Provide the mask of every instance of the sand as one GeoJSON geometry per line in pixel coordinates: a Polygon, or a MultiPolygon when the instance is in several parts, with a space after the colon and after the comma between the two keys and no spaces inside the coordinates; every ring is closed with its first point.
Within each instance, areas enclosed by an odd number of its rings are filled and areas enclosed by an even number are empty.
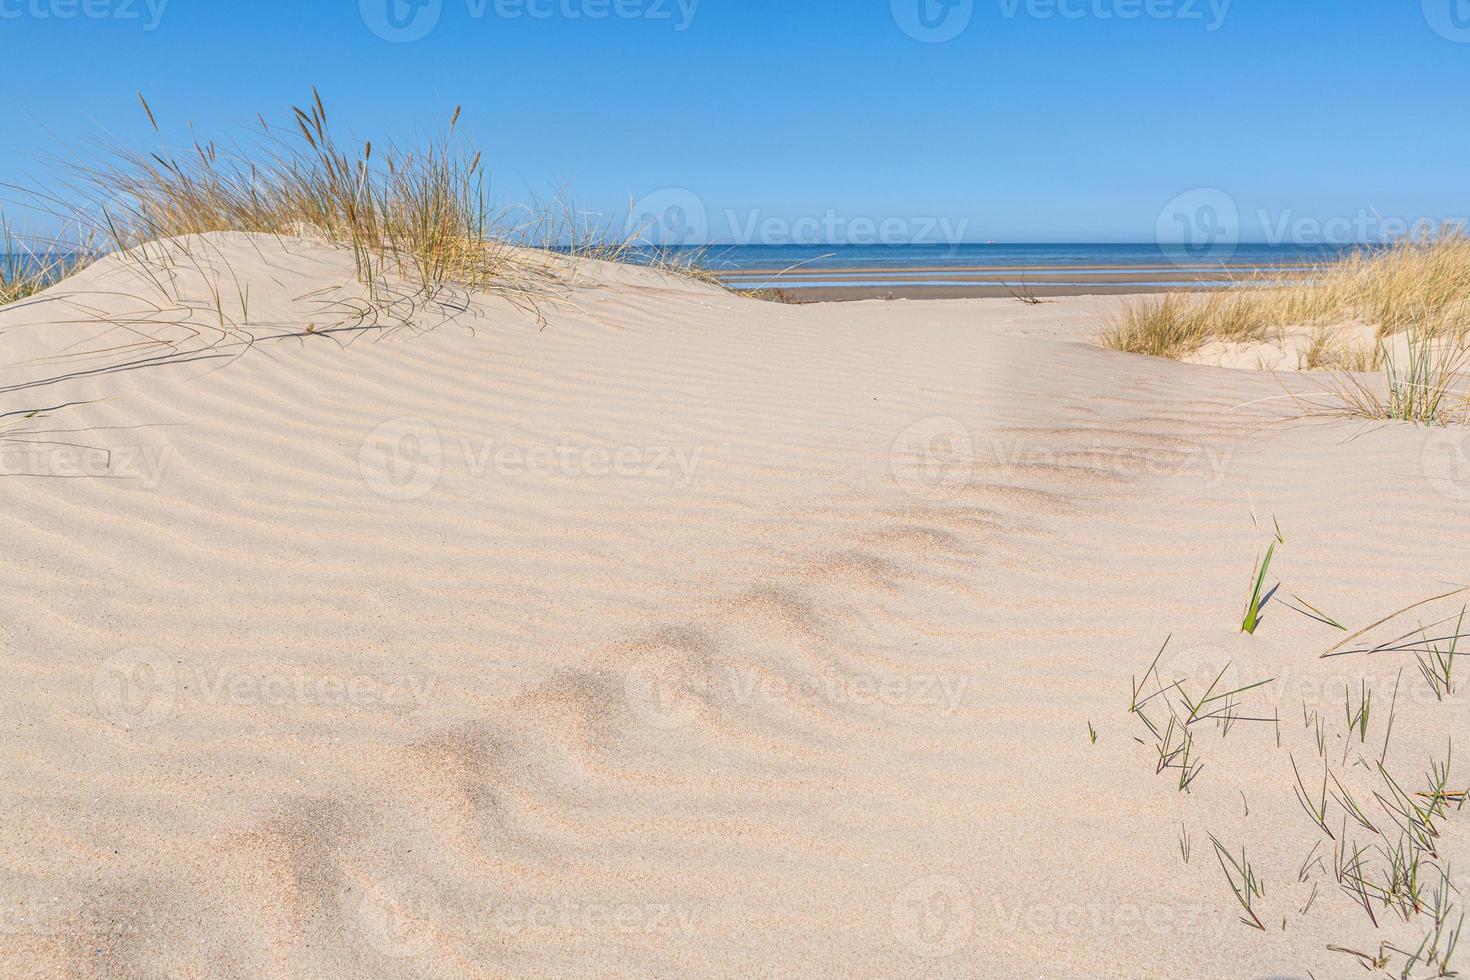
{"type": "MultiPolygon", "coordinates": [[[[1360,976],[1356,960],[1326,946],[1417,945],[1426,923],[1372,925],[1334,881],[1331,845],[1294,800],[1291,761],[1322,767],[1302,709],[1322,714],[1333,770],[1367,779],[1398,669],[1406,666],[1387,762],[1415,783],[1467,705],[1428,698],[1404,654],[1318,660],[1344,634],[1273,603],[1256,637],[1238,630],[1252,566],[1281,525],[1272,579],[1353,628],[1466,581],[1466,478],[1443,435],[1411,428],[1286,420],[1270,375],[1119,355],[1091,342],[1114,298],[772,305],[644,271],[589,263],[540,321],[488,294],[421,309],[416,330],[333,332],[355,301],[351,256],[322,245],[213,235],[162,286],[116,257],[0,316],[7,413],[71,404],[40,419],[7,418],[3,629],[0,973],[6,976],[810,976],[1123,977],[1360,976]],[[1281,722],[1200,726],[1201,775],[1181,794],[1128,711],[1132,683],[1172,634],[1161,668],[1173,678],[1277,679],[1241,702],[1281,722]],[[1244,926],[1207,834],[1248,853],[1266,883],[1263,933],[1244,926]],[[1342,690],[1373,680],[1376,716],[1365,745],[1345,741],[1342,690]],[[257,338],[247,349],[209,334],[222,310],[257,338]]],[[[1470,871],[1464,816],[1449,818],[1441,849],[1470,871]]]]}

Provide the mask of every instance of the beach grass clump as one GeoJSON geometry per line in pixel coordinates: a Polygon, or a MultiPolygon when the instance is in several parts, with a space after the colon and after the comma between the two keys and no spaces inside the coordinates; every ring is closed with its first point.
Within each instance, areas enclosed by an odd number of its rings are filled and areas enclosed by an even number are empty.
{"type": "Polygon", "coordinates": [[[1238,282],[1228,289],[1194,294],[1164,294],[1130,302],[1102,333],[1103,345],[1117,350],[1178,359],[1194,353],[1209,342],[1263,342],[1290,327],[1321,327],[1312,338],[1307,366],[1362,369],[1375,357],[1335,343],[1330,330],[1345,324],[1364,323],[1375,327],[1380,339],[1414,327],[1426,327],[1437,335],[1465,336],[1470,308],[1470,234],[1460,227],[1448,227],[1436,234],[1403,239],[1383,249],[1355,252],[1338,261],[1306,270],[1298,283],[1277,286],[1264,277],[1238,282]]]}
{"type": "Polygon", "coordinates": [[[91,252],[84,247],[51,240],[37,241],[15,234],[7,223],[0,219],[0,306],[8,305],[27,298],[79,271],[91,261],[91,252]]]}
{"type": "MultiPolygon", "coordinates": [[[[410,147],[341,141],[333,132],[323,100],[315,91],[307,107],[293,107],[290,126],[273,127],[262,118],[255,142],[228,148],[195,136],[185,152],[141,151],[113,143],[104,144],[100,163],[76,164],[73,183],[94,207],[99,232],[114,248],[213,232],[241,232],[318,238],[353,249],[360,280],[372,286],[385,273],[408,279],[426,294],[447,283],[474,288],[496,285],[506,270],[508,249],[488,202],[482,156],[454,135],[460,112],[456,108],[444,135],[410,147]]],[[[139,98],[156,132],[159,125],[146,99],[139,98]]]]}
{"type": "Polygon", "coordinates": [[[1470,338],[1466,334],[1414,324],[1398,334],[1380,337],[1371,356],[1363,356],[1316,380],[1316,392],[1290,394],[1304,415],[1405,422],[1428,427],[1470,426],[1470,338]]]}
{"type": "Polygon", "coordinates": [[[1271,337],[1271,323],[1254,301],[1252,292],[1242,290],[1214,292],[1196,295],[1169,293],[1125,301],[1123,312],[1113,320],[1103,335],[1104,346],[1124,352],[1179,359],[1195,352],[1212,340],[1243,342],[1263,342],[1271,337]]]}
{"type": "MultiPolygon", "coordinates": [[[[82,162],[71,163],[65,193],[37,193],[54,211],[83,226],[111,252],[217,232],[241,232],[320,240],[353,250],[357,275],[376,304],[400,313],[430,304],[462,308],[467,292],[490,291],[540,315],[539,301],[564,288],[579,257],[640,264],[679,276],[715,281],[704,269],[700,250],[661,250],[642,241],[635,229],[615,235],[611,226],[577,219],[568,205],[499,207],[492,201],[485,157],[462,133],[458,106],[439,135],[428,135],[408,145],[341,138],[334,129],[326,106],[316,89],[304,106],[294,106],[286,123],[273,124],[260,117],[254,135],[228,146],[191,132],[184,148],[140,150],[107,140],[82,162]]],[[[139,100],[155,133],[163,132],[151,106],[140,93],[139,100]]]]}
{"type": "Polygon", "coordinates": [[[1403,335],[1403,344],[1379,342],[1377,360],[1383,373],[1382,383],[1355,371],[1336,371],[1327,387],[1341,413],[1351,417],[1383,421],[1403,421],[1428,426],[1470,425],[1470,351],[1464,335],[1452,335],[1410,327],[1403,335]]]}

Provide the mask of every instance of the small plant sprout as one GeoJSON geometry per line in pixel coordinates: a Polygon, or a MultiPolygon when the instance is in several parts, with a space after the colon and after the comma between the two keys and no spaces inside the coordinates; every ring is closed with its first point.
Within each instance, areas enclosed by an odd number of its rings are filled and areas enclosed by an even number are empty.
{"type": "Polygon", "coordinates": [[[1390,947],[1409,958],[1401,975],[1408,978],[1419,964],[1434,972],[1426,975],[1436,978],[1446,978],[1458,976],[1451,966],[1463,926],[1464,914],[1454,915],[1455,906],[1450,894],[1453,888],[1447,875],[1441,872],[1441,881],[1435,890],[1428,909],[1433,921],[1432,929],[1413,952],[1390,947]]]}
{"type": "Polygon", "coordinates": [[[1383,746],[1380,756],[1379,762],[1381,766],[1386,760],[1396,715],[1397,698],[1404,668],[1400,668],[1396,676],[1394,692],[1391,701],[1389,717],[1386,727],[1383,746]]]}
{"type": "Polygon", "coordinates": [[[1269,547],[1263,560],[1258,562],[1252,574],[1253,587],[1242,625],[1242,631],[1251,635],[1255,634],[1260,624],[1263,605],[1268,598],[1264,590],[1265,582],[1276,546],[1274,540],[1269,547]]]}
{"type": "Polygon", "coordinates": [[[1333,799],[1343,810],[1345,814],[1353,819],[1360,826],[1374,835],[1381,834],[1375,824],[1371,821],[1366,812],[1348,788],[1344,786],[1335,774],[1330,774],[1335,788],[1332,794],[1333,799]]]}
{"type": "Polygon", "coordinates": [[[1094,745],[1098,742],[1098,735],[1090,720],[1087,725],[1090,743],[1094,745]]]}
{"type": "Polygon", "coordinates": [[[1185,864],[1190,863],[1192,844],[1192,840],[1185,825],[1182,822],[1180,826],[1179,847],[1181,855],[1185,864]]]}
{"type": "Polygon", "coordinates": [[[1347,728],[1350,735],[1356,732],[1359,736],[1361,744],[1365,743],[1371,713],[1372,693],[1368,687],[1365,679],[1360,684],[1360,690],[1356,708],[1352,703],[1350,690],[1345,693],[1345,713],[1347,721],[1347,728]]]}
{"type": "Polygon", "coordinates": [[[1312,890],[1304,906],[1299,912],[1299,914],[1305,916],[1311,909],[1315,903],[1318,896],[1319,886],[1315,881],[1312,886],[1312,890]]]}
{"type": "Polygon", "coordinates": [[[1324,770],[1320,791],[1312,792],[1308,790],[1293,757],[1291,763],[1296,780],[1295,794],[1299,802],[1312,821],[1317,826],[1330,838],[1335,839],[1326,822],[1328,790],[1327,785],[1329,776],[1325,759],[1324,770]]]}
{"type": "Polygon", "coordinates": [[[1239,695],[1271,683],[1273,678],[1246,685],[1227,691],[1218,691],[1220,683],[1233,664],[1227,663],[1217,676],[1198,698],[1192,698],[1183,688],[1179,688],[1182,704],[1187,710],[1186,724],[1192,725],[1200,721],[1214,719],[1272,722],[1275,718],[1243,718],[1234,714],[1237,703],[1235,699],[1239,695]]]}
{"type": "Polygon", "coordinates": [[[1363,864],[1363,857],[1369,850],[1348,842],[1345,837],[1337,843],[1334,852],[1334,871],[1337,882],[1344,892],[1365,911],[1376,929],[1378,922],[1373,906],[1371,893],[1374,889],[1370,885],[1363,864]]]}
{"type": "Polygon", "coordinates": [[[1418,669],[1438,701],[1442,701],[1454,693],[1454,662],[1458,654],[1458,641],[1464,637],[1463,629],[1467,607],[1462,606],[1453,635],[1443,640],[1431,640],[1425,627],[1420,630],[1424,650],[1416,654],[1418,669]],[[1441,642],[1447,642],[1447,646],[1441,647],[1441,642]]]}
{"type": "Polygon", "coordinates": [[[1365,970],[1372,972],[1386,969],[1391,961],[1392,957],[1388,952],[1386,944],[1381,946],[1376,955],[1365,954],[1359,951],[1343,947],[1332,945],[1327,946],[1328,950],[1357,958],[1365,970]]]}
{"type": "Polygon", "coordinates": [[[1217,859],[1236,899],[1245,912],[1241,919],[1242,923],[1265,932],[1265,927],[1255,910],[1254,905],[1257,900],[1264,898],[1265,892],[1264,884],[1255,872],[1247,857],[1243,846],[1238,860],[1212,833],[1210,839],[1216,853],[1217,859]]]}
{"type": "Polygon", "coordinates": [[[1317,853],[1322,843],[1320,838],[1314,842],[1311,850],[1299,869],[1298,881],[1304,883],[1309,880],[1314,867],[1325,872],[1321,857],[1317,853]]]}
{"type": "Polygon", "coordinates": [[[1298,604],[1282,603],[1290,609],[1326,625],[1345,632],[1347,627],[1298,595],[1294,593],[1290,597],[1298,604]]]}

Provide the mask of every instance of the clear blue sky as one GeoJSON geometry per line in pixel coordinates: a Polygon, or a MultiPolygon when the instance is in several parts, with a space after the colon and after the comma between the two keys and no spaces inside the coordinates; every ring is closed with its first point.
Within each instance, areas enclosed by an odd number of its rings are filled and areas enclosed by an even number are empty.
{"type": "Polygon", "coordinates": [[[1220,188],[1240,208],[1242,239],[1261,240],[1257,211],[1298,218],[1463,216],[1470,212],[1470,129],[1465,124],[1470,78],[1470,16],[1455,17],[1462,0],[1233,0],[1220,24],[1210,0],[1059,0],[997,0],[868,0],[699,0],[689,22],[679,0],[428,0],[398,9],[412,41],[393,43],[384,0],[168,0],[154,24],[159,0],[0,0],[5,131],[0,143],[0,179],[47,176],[46,155],[105,131],[144,147],[154,139],[133,95],[140,88],[175,135],[186,120],[210,135],[244,135],[258,111],[275,120],[318,84],[342,134],[374,138],[413,133],[462,102],[468,127],[488,153],[500,198],[513,201],[570,182],[581,205],[620,214],[633,199],[667,187],[686,188],[708,212],[711,237],[729,240],[725,212],[789,222],[805,217],[964,220],[967,239],[1011,241],[1152,241],[1167,202],[1195,188],[1220,188]],[[953,39],[930,44],[905,34],[922,2],[941,33],[969,21],[953,39]]]}

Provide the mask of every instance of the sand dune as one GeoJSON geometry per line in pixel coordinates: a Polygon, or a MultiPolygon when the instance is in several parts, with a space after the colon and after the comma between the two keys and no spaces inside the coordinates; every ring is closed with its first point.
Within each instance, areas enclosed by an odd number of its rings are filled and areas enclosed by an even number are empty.
{"type": "MultiPolygon", "coordinates": [[[[1396,672],[1406,666],[1388,759],[1417,778],[1467,708],[1425,696],[1410,656],[1317,659],[1342,633],[1275,604],[1256,637],[1238,631],[1249,574],[1278,520],[1286,538],[1274,568],[1289,589],[1353,628],[1466,581],[1465,480],[1424,429],[1288,422],[1270,376],[1119,355],[1090,343],[1115,298],[1072,298],[1031,308],[1008,300],[778,306],[646,271],[587,263],[538,320],[490,295],[413,300],[418,329],[351,331],[360,316],[392,318],[352,286],[351,255],[303,242],[211,235],[154,282],[147,263],[112,259],[0,315],[7,413],[66,405],[39,419],[6,418],[4,613],[2,971],[6,975],[155,976],[849,975],[1060,977],[1357,976],[1357,961],[1326,946],[1418,945],[1423,922],[1371,924],[1333,879],[1331,848],[1294,800],[1290,758],[1321,767],[1302,706],[1326,719],[1329,760],[1377,759],[1396,672]],[[1181,794],[1128,713],[1131,683],[1170,634],[1165,671],[1277,681],[1241,700],[1282,720],[1201,734],[1202,774],[1181,794]],[[1267,883],[1261,933],[1244,925],[1206,834],[1248,849],[1267,883]],[[1363,746],[1343,735],[1343,689],[1369,677],[1382,707],[1363,746]],[[1315,841],[1326,863],[1301,870],[1315,841]]],[[[1442,851],[1470,872],[1461,818],[1448,820],[1442,851]]]]}

